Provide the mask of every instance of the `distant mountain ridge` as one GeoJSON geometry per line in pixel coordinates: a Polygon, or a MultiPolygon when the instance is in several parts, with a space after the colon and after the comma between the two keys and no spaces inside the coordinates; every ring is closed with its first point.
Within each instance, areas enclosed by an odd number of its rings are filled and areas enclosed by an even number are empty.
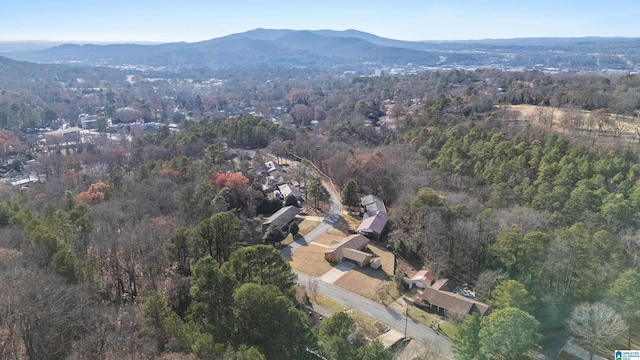
{"type": "Polygon", "coordinates": [[[164,68],[170,70],[205,68],[217,69],[269,67],[301,67],[351,69],[358,70],[364,67],[389,67],[404,66],[436,68],[477,67],[490,67],[507,70],[539,67],[563,69],[567,71],[600,71],[605,70],[640,71],[640,38],[538,38],[522,39],[451,41],[406,41],[389,39],[352,29],[343,31],[323,30],[254,29],[246,32],[194,43],[181,42],[153,45],[118,44],[114,45],[90,45],[67,44],[36,51],[6,52],[1,55],[14,59],[42,63],[66,63],[113,66],[135,65],[164,68]]]}

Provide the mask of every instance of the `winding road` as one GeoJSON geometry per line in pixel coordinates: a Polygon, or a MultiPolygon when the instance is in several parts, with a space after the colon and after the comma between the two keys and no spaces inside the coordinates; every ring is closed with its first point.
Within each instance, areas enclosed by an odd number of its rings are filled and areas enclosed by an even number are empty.
{"type": "MultiPolygon", "coordinates": [[[[403,333],[406,325],[406,334],[411,337],[425,341],[440,349],[443,355],[452,358],[451,343],[447,338],[437,334],[431,329],[412,320],[407,321],[404,315],[390,308],[337,286],[322,281],[316,277],[294,270],[298,277],[298,284],[305,287],[312,283],[316,283],[318,293],[340,303],[346,307],[356,310],[394,328],[403,333]]],[[[333,227],[340,217],[342,212],[342,206],[340,198],[331,185],[325,183],[325,187],[330,191],[330,211],[320,224],[307,234],[281,250],[282,255],[289,258],[296,249],[311,242],[333,227]]]]}

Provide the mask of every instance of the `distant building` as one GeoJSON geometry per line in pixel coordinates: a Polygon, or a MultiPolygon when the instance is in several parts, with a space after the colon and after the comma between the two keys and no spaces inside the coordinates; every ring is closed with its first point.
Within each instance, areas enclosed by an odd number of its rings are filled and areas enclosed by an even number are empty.
{"type": "Polygon", "coordinates": [[[81,129],[77,127],[72,127],[70,128],[66,128],[44,133],[44,136],[47,146],[51,147],[52,146],[64,144],[78,144],[82,141],[81,134],[81,129]]]}
{"type": "Polygon", "coordinates": [[[98,115],[81,114],[78,116],[78,120],[80,124],[81,129],[86,130],[88,130],[97,129],[98,119],[98,115]]]}

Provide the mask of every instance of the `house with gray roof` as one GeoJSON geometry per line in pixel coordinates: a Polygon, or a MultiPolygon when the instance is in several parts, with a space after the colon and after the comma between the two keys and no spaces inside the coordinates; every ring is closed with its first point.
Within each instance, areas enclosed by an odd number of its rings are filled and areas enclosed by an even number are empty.
{"type": "Polygon", "coordinates": [[[272,215],[266,220],[262,223],[262,230],[264,231],[269,228],[272,224],[277,226],[281,229],[285,229],[289,224],[296,216],[301,210],[295,206],[288,206],[282,208],[272,215]]]}

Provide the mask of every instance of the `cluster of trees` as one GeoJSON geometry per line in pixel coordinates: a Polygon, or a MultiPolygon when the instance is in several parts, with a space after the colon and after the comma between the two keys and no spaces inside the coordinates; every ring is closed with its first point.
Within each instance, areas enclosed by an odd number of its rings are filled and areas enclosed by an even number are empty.
{"type": "MultiPolygon", "coordinates": [[[[420,266],[427,266],[441,275],[476,284],[481,299],[494,302],[500,288],[514,281],[533,297],[531,307],[496,305],[494,315],[464,322],[477,356],[516,350],[526,354],[538,340],[538,333],[560,328],[570,319],[578,320],[584,304],[606,303],[620,315],[631,333],[637,329],[639,304],[622,289],[638,287],[640,174],[635,147],[619,138],[603,143],[596,132],[568,140],[542,116],[522,126],[504,129],[511,115],[494,104],[537,104],[546,110],[591,111],[594,119],[604,114],[637,115],[640,76],[632,75],[608,78],[594,75],[554,76],[537,72],[507,73],[494,70],[440,72],[403,77],[336,77],[325,73],[310,77],[293,70],[251,75],[227,74],[221,81],[183,81],[168,73],[166,81],[128,83],[122,71],[99,69],[75,72],[59,66],[51,77],[31,69],[36,81],[6,80],[0,90],[0,126],[17,132],[2,131],[3,158],[31,150],[35,137],[25,137],[21,130],[57,124],[58,118],[74,121],[79,113],[108,114],[125,105],[138,110],[144,120],[180,123],[179,133],[165,127],[151,134],[132,133],[133,141],[111,144],[106,140],[90,152],[38,154],[34,172],[47,175],[47,181],[19,193],[3,192],[0,204],[0,247],[10,249],[3,273],[0,320],[9,334],[0,346],[3,356],[63,358],[97,353],[101,357],[143,357],[170,351],[242,358],[275,358],[274,349],[264,334],[279,335],[291,359],[318,351],[328,358],[372,356],[378,344],[364,345],[345,318],[335,328],[312,333],[295,309],[291,273],[277,253],[262,247],[245,247],[263,240],[256,214],[274,213],[282,202],[268,200],[261,190],[264,179],[253,170],[265,161],[259,153],[252,159],[240,154],[231,162],[228,148],[265,148],[280,158],[307,158],[333,179],[346,205],[357,208],[359,194],[375,193],[390,206],[389,238],[398,254],[420,266]],[[520,319],[535,341],[519,349],[500,349],[491,340],[513,320],[520,319]],[[39,297],[37,288],[15,286],[32,278],[41,285],[42,293],[66,303],[59,307],[39,297]],[[248,327],[254,315],[272,321],[258,332],[248,327]],[[45,324],[24,314],[50,313],[54,323],[45,324]],[[87,299],[86,306],[66,311],[72,299],[87,299]],[[286,322],[295,334],[282,332],[274,317],[286,322]],[[55,331],[63,323],[74,324],[80,331],[55,331]],[[266,310],[261,298],[280,305],[266,310]],[[265,258],[271,259],[274,268],[264,269],[265,258]],[[229,116],[251,112],[265,116],[229,116]],[[100,344],[108,336],[113,343],[100,344]]],[[[319,178],[313,178],[305,161],[288,173],[306,188],[306,196],[315,206],[329,197],[319,178]]],[[[196,78],[211,79],[211,73],[191,73],[196,78]]]]}

